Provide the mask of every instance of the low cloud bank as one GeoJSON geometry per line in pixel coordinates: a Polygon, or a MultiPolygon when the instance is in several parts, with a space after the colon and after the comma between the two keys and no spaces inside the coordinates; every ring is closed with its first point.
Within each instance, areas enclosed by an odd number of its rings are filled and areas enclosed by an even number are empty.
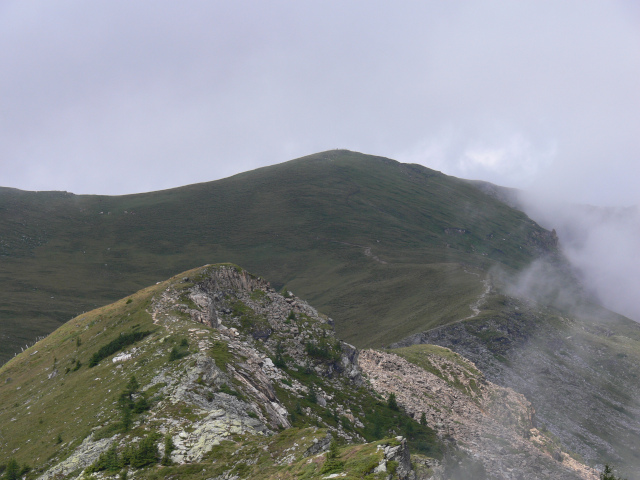
{"type": "MultiPolygon", "coordinates": [[[[587,290],[596,295],[604,306],[623,315],[640,322],[640,212],[637,207],[598,207],[553,203],[529,194],[520,193],[518,197],[521,208],[533,219],[547,229],[555,229],[559,237],[562,250],[576,270],[581,282],[587,290]]],[[[534,264],[521,278],[522,286],[526,291],[540,292],[546,288],[548,295],[556,287],[552,281],[546,285],[544,267],[534,264]]]]}

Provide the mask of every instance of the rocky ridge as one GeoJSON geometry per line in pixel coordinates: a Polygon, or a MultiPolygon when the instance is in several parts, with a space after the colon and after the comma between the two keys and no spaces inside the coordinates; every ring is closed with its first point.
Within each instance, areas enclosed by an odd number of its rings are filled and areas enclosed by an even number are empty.
{"type": "Polygon", "coordinates": [[[409,362],[398,355],[370,350],[360,352],[359,365],[374,389],[384,395],[395,394],[398,404],[416,419],[422,418],[441,435],[452,440],[457,446],[482,463],[489,478],[516,480],[529,478],[550,479],[597,479],[596,472],[572,459],[568,454],[556,449],[546,451],[551,442],[532,425],[533,410],[526,398],[510,389],[500,387],[486,380],[472,363],[459,357],[452,361],[435,354],[427,354],[426,358],[437,375],[409,362]]]}
{"type": "MultiPolygon", "coordinates": [[[[348,471],[369,472],[379,478],[415,479],[407,441],[400,436],[390,442],[365,443],[372,433],[367,420],[384,406],[364,384],[357,362],[358,350],[334,337],[331,320],[291,293],[278,294],[267,282],[235,266],[223,264],[203,267],[145,290],[138,299],[127,298],[109,311],[93,312],[65,326],[69,330],[46,340],[27,360],[51,354],[55,365],[70,363],[77,366],[52,378],[50,365],[42,370],[40,383],[47,381],[62,387],[66,381],[91,379],[106,392],[94,418],[84,417],[82,404],[73,411],[78,423],[93,423],[90,434],[61,444],[59,453],[33,471],[39,479],[82,478],[91,472],[101,478],[115,473],[104,469],[105,459],[136,448],[151,439],[159,457],[173,468],[201,465],[216,478],[239,479],[250,475],[268,479],[283,467],[305,470],[313,478],[345,475],[348,471]],[[89,354],[109,340],[146,328],[143,339],[108,356],[89,371],[80,360],[84,346],[89,354]],[[136,379],[129,391],[133,402],[144,401],[147,406],[131,417],[131,426],[123,430],[117,385],[130,384],[136,379]],[[330,459],[326,453],[332,438],[347,444],[337,458],[330,459]],[[75,345],[73,357],[59,349],[71,337],[75,345]],[[135,313],[137,303],[147,311],[135,313]]],[[[129,475],[145,479],[145,471],[127,467],[129,475]]],[[[18,357],[11,366],[15,372],[24,357],[18,357]]],[[[436,459],[429,459],[427,465],[438,465],[436,459]]]]}
{"type": "Polygon", "coordinates": [[[493,382],[521,393],[534,404],[536,410],[535,425],[541,430],[547,430],[557,437],[564,449],[578,453],[585,463],[600,469],[605,462],[617,465],[625,477],[636,478],[640,464],[632,446],[640,443],[640,391],[637,379],[640,374],[638,359],[640,329],[636,323],[592,305],[567,311],[549,307],[532,300],[514,298],[493,293],[481,307],[480,316],[476,320],[456,323],[413,335],[390,346],[394,348],[422,344],[439,345],[450,349],[470,360],[493,382]],[[491,303],[500,302],[502,312],[498,315],[489,310],[491,303]]]}
{"type": "MultiPolygon", "coordinates": [[[[456,478],[456,472],[471,472],[446,458],[461,458],[490,478],[517,479],[535,470],[545,478],[594,478],[590,472],[558,449],[549,436],[532,428],[533,409],[523,396],[489,383],[473,364],[447,350],[432,347],[424,362],[412,364],[397,356],[373,351],[362,352],[335,338],[331,320],[288,291],[279,295],[266,281],[230,264],[198,268],[67,324],[64,329],[15,360],[2,374],[18,371],[22,361],[27,365],[40,361],[43,367],[35,383],[49,382],[61,388],[68,381],[80,386],[90,382],[102,391],[89,419],[81,403],[73,410],[74,423],[91,425],[89,435],[68,439],[46,463],[34,470],[42,480],[85,477],[93,469],[97,477],[114,476],[98,467],[107,454],[118,455],[151,439],[167,470],[181,476],[193,465],[209,473],[203,478],[275,478],[286,467],[307,478],[332,478],[347,475],[370,475],[382,479],[418,480],[456,478]],[[144,400],[146,406],[131,418],[130,428],[122,430],[117,391],[133,376],[138,379],[129,396],[136,402],[144,400]],[[93,369],[86,369],[86,358],[110,340],[145,330],[141,340],[106,357],[93,369]],[[394,392],[402,409],[394,409],[387,405],[387,395],[394,392]],[[344,444],[330,456],[327,450],[332,438],[344,444]],[[441,444],[448,448],[441,462],[441,444]],[[385,435],[396,439],[371,441],[385,435]],[[424,412],[426,427],[419,423],[424,412]]],[[[32,396],[27,401],[48,410],[56,405],[32,396]]],[[[130,475],[145,479],[154,472],[127,467],[130,475]]]]}

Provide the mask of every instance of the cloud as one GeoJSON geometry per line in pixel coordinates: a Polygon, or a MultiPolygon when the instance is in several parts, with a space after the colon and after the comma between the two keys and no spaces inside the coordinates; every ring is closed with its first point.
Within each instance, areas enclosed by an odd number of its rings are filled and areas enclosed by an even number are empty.
{"type": "Polygon", "coordinates": [[[516,134],[504,143],[493,146],[473,146],[465,150],[458,162],[457,167],[462,173],[465,178],[480,178],[487,175],[500,178],[508,184],[525,184],[531,179],[536,178],[541,170],[551,165],[556,155],[554,147],[548,147],[547,151],[536,151],[534,145],[521,135],[516,134]]]}
{"type": "Polygon", "coordinates": [[[585,288],[596,295],[605,307],[640,322],[640,300],[637,293],[640,289],[640,245],[637,241],[640,236],[640,212],[637,207],[625,208],[606,208],[569,204],[547,200],[530,193],[520,195],[524,208],[528,215],[548,229],[555,228],[558,234],[562,251],[576,269],[585,288]]]}
{"type": "Polygon", "coordinates": [[[78,193],[128,193],[208,180],[327,149],[339,147],[421,163],[453,175],[474,177],[518,187],[530,185],[545,192],[592,203],[636,203],[637,190],[629,179],[639,175],[640,94],[635,84],[640,75],[640,32],[634,20],[638,9],[626,1],[410,2],[401,9],[384,2],[367,3],[327,1],[293,2],[196,2],[187,9],[170,2],[66,1],[56,3],[7,1],[0,6],[0,58],[4,74],[0,79],[0,157],[3,185],[30,189],[63,188],[78,193]]]}

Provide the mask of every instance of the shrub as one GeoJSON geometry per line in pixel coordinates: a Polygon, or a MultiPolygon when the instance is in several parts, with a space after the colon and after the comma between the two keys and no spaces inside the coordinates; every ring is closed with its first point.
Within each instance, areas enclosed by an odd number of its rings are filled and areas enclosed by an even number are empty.
{"type": "Polygon", "coordinates": [[[182,358],[188,355],[190,353],[187,351],[181,351],[176,347],[174,346],[170,352],[169,357],[169,361],[174,361],[182,358]]]}
{"type": "Polygon", "coordinates": [[[603,472],[600,475],[600,480],[625,480],[625,479],[615,476],[611,467],[607,464],[605,464],[603,472]]]}
{"type": "Polygon", "coordinates": [[[141,331],[143,332],[122,333],[115,339],[105,345],[92,355],[89,362],[89,367],[91,368],[95,366],[103,359],[142,339],[153,332],[150,331],[141,331]]]}
{"type": "Polygon", "coordinates": [[[340,359],[341,349],[339,342],[335,342],[333,345],[324,338],[315,343],[311,342],[307,342],[305,346],[305,350],[308,355],[316,359],[332,361],[337,361],[340,359]]]}
{"type": "Polygon", "coordinates": [[[396,396],[393,392],[389,394],[387,405],[389,409],[397,411],[399,410],[399,407],[397,403],[396,396]]]}
{"type": "Polygon", "coordinates": [[[234,396],[239,399],[243,399],[243,395],[229,387],[227,384],[224,384],[220,385],[219,390],[220,392],[228,394],[234,396]]]}

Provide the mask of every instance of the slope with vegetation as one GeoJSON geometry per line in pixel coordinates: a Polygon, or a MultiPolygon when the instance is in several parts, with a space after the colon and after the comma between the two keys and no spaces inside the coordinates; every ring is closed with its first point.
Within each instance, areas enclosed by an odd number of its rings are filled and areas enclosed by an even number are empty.
{"type": "MultiPolygon", "coordinates": [[[[631,472],[640,470],[640,460],[633,448],[639,436],[636,371],[639,333],[637,325],[596,306],[584,297],[557,248],[557,238],[524,215],[469,183],[423,167],[346,151],[329,151],[218,181],[159,192],[115,197],[76,195],[63,192],[25,192],[0,188],[0,359],[4,362],[39,335],[47,334],[70,318],[110,302],[195,265],[232,260],[267,278],[277,290],[292,289],[334,318],[338,337],[360,347],[425,342],[442,344],[476,362],[490,381],[524,394],[533,402],[540,425],[555,434],[566,450],[579,452],[590,465],[625,464],[631,472]],[[532,289],[558,294],[555,299],[521,300],[532,289]],[[528,267],[543,258],[550,267],[537,273],[528,267]]],[[[84,357],[65,354],[67,364],[56,371],[84,372],[97,348],[84,357]]],[[[184,362],[189,348],[176,339],[168,352],[173,362],[184,362]]],[[[127,348],[156,339],[153,329],[141,324],[140,332],[152,332],[127,348]]],[[[335,355],[325,348],[311,345],[305,355],[335,355]]],[[[259,339],[270,327],[260,321],[264,329],[254,332],[259,339]]],[[[81,337],[76,350],[89,348],[81,337]]]]}
{"type": "Polygon", "coordinates": [[[204,478],[220,476],[247,478],[318,478],[334,473],[362,476],[379,472],[378,477],[408,478],[413,471],[408,459],[409,451],[422,455],[424,465],[436,465],[442,456],[441,443],[434,431],[391,406],[364,383],[357,366],[357,349],[336,339],[329,319],[290,293],[280,296],[264,281],[233,265],[211,265],[185,273],[117,302],[75,318],[0,369],[0,457],[11,474],[15,466],[29,465],[28,478],[75,478],[88,475],[113,476],[126,471],[138,478],[204,478]]]}
{"type": "Polygon", "coordinates": [[[484,289],[479,274],[496,263],[507,269],[519,269],[541,254],[555,253],[555,239],[520,212],[494,200],[467,183],[426,168],[348,151],[330,151],[216,181],[157,192],[116,197],[79,195],[63,192],[28,192],[0,188],[0,313],[3,323],[0,359],[6,360],[28,342],[51,331],[70,318],[194,266],[217,261],[233,261],[269,279],[278,288],[286,284],[336,319],[336,328],[343,339],[362,346],[387,344],[428,327],[449,323],[473,314],[469,306],[484,289]]]}

